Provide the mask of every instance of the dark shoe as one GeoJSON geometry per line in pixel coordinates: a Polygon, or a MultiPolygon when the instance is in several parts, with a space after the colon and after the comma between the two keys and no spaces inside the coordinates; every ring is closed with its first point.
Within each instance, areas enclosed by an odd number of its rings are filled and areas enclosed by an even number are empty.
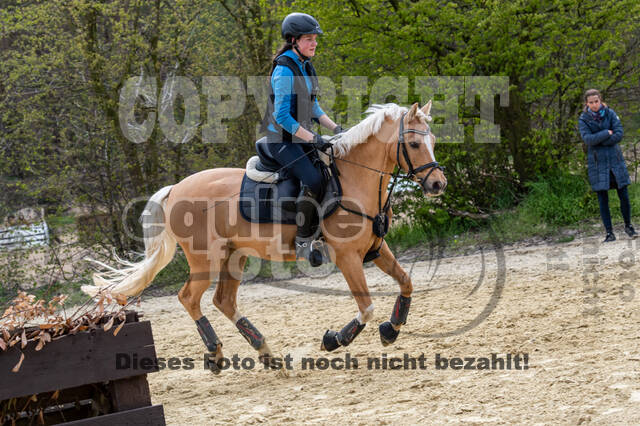
{"type": "Polygon", "coordinates": [[[616,238],[613,232],[608,232],[604,241],[602,242],[612,242],[616,240],[616,238]]]}
{"type": "Polygon", "coordinates": [[[626,225],[624,229],[626,233],[630,238],[635,239],[638,235],[636,231],[634,229],[632,225],[626,225]]]}
{"type": "Polygon", "coordinates": [[[312,238],[308,238],[297,236],[295,238],[295,243],[296,257],[301,258],[308,259],[311,249],[312,238]]]}

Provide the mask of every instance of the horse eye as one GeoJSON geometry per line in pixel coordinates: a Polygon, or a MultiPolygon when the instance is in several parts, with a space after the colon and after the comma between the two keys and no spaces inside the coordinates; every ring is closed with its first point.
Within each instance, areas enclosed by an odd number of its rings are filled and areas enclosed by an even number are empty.
{"type": "Polygon", "coordinates": [[[420,143],[415,141],[412,141],[409,143],[410,147],[414,148],[418,148],[420,147],[420,143]]]}

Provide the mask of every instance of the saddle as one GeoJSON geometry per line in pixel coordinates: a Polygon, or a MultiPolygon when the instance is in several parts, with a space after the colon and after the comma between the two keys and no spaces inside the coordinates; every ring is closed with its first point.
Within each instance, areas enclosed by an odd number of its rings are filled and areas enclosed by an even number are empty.
{"type": "MultiPolygon", "coordinates": [[[[247,163],[246,170],[241,186],[241,192],[239,202],[239,209],[242,216],[245,220],[255,223],[267,223],[296,224],[296,200],[300,191],[300,184],[296,178],[287,174],[277,160],[271,156],[266,147],[268,137],[264,137],[255,142],[258,155],[250,158],[247,163]]],[[[324,194],[320,205],[319,216],[323,219],[328,217],[335,212],[342,197],[342,190],[338,177],[338,170],[333,163],[327,164],[317,156],[313,160],[314,164],[321,172],[323,179],[324,194]]]]}

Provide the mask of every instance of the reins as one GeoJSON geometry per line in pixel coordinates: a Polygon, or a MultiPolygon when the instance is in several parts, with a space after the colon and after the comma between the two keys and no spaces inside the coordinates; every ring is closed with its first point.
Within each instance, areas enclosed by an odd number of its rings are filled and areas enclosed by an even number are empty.
{"type": "Polygon", "coordinates": [[[437,169],[443,171],[444,167],[439,165],[438,161],[433,161],[414,169],[407,150],[404,135],[407,133],[414,133],[422,135],[428,135],[430,131],[423,131],[415,129],[404,129],[404,119],[407,113],[404,113],[400,120],[398,140],[396,155],[397,170],[392,173],[377,169],[348,160],[335,157],[331,147],[331,157],[332,161],[338,160],[355,165],[359,167],[374,171],[380,174],[378,193],[378,214],[373,217],[365,213],[345,207],[341,199],[337,205],[348,212],[362,216],[372,221],[374,234],[381,238],[387,233],[389,223],[387,214],[390,206],[393,190],[399,179],[405,179],[412,180],[417,174],[426,169],[431,168],[427,175],[419,181],[422,187],[433,171],[437,169]],[[392,180],[388,195],[383,206],[382,203],[382,182],[385,175],[391,176],[392,180]],[[401,145],[404,159],[408,167],[408,174],[401,175],[400,152],[401,145]]]}

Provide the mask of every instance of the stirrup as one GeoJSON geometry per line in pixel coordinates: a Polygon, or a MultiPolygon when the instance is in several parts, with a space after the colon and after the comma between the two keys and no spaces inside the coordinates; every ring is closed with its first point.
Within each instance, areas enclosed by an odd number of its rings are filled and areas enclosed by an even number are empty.
{"type": "Polygon", "coordinates": [[[319,239],[305,238],[296,236],[295,242],[296,256],[298,259],[302,258],[308,260],[312,267],[317,267],[329,261],[328,251],[323,241],[319,239]]]}

